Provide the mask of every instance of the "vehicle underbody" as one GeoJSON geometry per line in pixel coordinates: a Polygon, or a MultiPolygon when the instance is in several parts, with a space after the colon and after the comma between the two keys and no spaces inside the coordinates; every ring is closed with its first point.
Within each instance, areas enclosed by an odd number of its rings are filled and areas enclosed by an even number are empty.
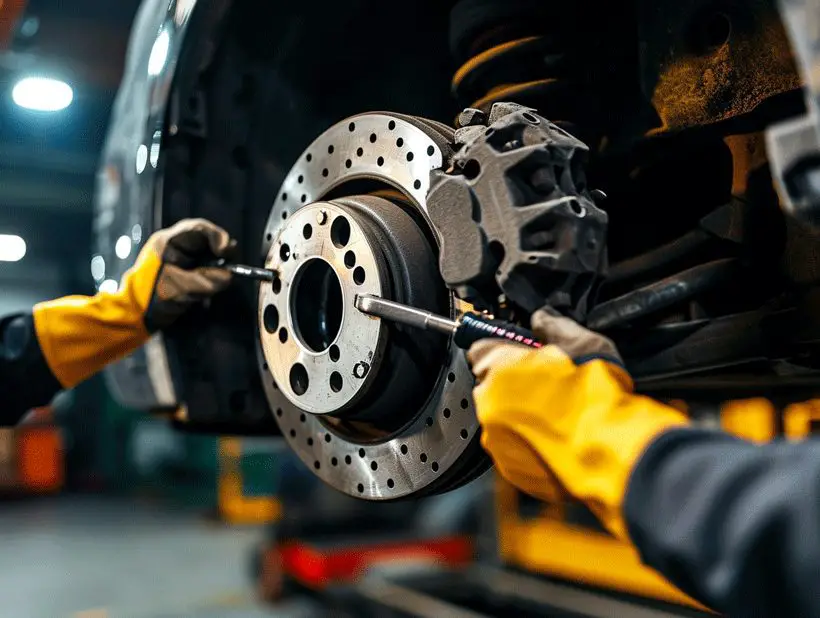
{"type": "Polygon", "coordinates": [[[239,241],[242,262],[276,269],[274,284],[243,282],[109,374],[116,393],[132,406],[172,411],[179,426],[193,431],[283,435],[303,461],[328,483],[352,496],[382,500],[449,491],[488,469],[471,398],[472,379],[463,354],[442,336],[372,319],[353,308],[353,296],[366,292],[453,317],[470,306],[525,325],[533,311],[548,304],[615,340],[640,391],[660,398],[704,402],[758,396],[786,401],[810,398],[820,385],[817,341],[820,336],[820,238],[813,225],[811,171],[817,160],[787,140],[813,116],[779,6],[772,0],[587,1],[483,0],[290,4],[222,0],[200,4],[179,0],[170,7],[150,1],[143,7],[104,159],[98,197],[98,251],[113,266],[113,241],[136,225],[153,230],[186,217],[206,217],[227,228],[239,241]],[[161,36],[165,36],[165,67],[144,74],[161,36]],[[102,202],[115,183],[118,206],[102,202]],[[157,374],[165,372],[171,386],[162,394],[157,374]]]}

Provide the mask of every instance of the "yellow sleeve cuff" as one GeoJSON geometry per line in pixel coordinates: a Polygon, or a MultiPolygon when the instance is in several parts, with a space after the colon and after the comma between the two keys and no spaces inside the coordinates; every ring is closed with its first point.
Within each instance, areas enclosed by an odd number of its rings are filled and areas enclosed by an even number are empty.
{"type": "Polygon", "coordinates": [[[99,293],[94,296],[68,296],[36,305],[33,310],[34,325],[40,347],[51,371],[64,388],[70,388],[97,373],[107,365],[125,357],[145,343],[150,336],[144,324],[144,315],[151,300],[155,283],[161,264],[160,258],[152,250],[141,253],[136,263],[124,276],[119,290],[114,293],[99,293]]]}

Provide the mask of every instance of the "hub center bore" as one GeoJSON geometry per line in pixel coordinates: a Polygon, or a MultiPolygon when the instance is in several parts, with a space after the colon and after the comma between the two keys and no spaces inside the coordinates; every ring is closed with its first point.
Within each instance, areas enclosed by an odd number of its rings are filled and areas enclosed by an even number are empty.
{"type": "Polygon", "coordinates": [[[316,353],[324,352],[333,344],[339,334],[344,314],[344,304],[341,282],[330,264],[322,258],[313,258],[305,261],[297,274],[291,288],[290,306],[294,324],[295,335],[306,348],[316,353]]]}

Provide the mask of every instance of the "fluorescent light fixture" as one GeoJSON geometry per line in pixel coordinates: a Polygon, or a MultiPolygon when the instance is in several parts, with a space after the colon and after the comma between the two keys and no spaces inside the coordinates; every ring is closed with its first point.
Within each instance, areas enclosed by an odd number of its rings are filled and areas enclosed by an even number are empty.
{"type": "Polygon", "coordinates": [[[124,235],[118,238],[115,245],[115,252],[118,258],[124,260],[131,254],[132,244],[131,240],[128,236],[124,235]]]}
{"type": "Polygon", "coordinates": [[[163,30],[159,34],[153,45],[148,62],[148,76],[158,76],[162,71],[167,60],[170,46],[170,37],[167,30],[163,30]]]}
{"type": "Polygon", "coordinates": [[[0,234],[0,261],[5,262],[18,262],[25,256],[27,248],[25,241],[22,237],[15,235],[0,234]]]}
{"type": "Polygon", "coordinates": [[[100,255],[95,255],[91,261],[91,273],[94,280],[98,282],[103,280],[105,276],[105,262],[104,258],[100,255]]]}
{"type": "Polygon", "coordinates": [[[56,79],[40,77],[26,77],[19,80],[12,89],[12,99],[18,106],[36,111],[51,112],[56,112],[66,108],[73,102],[73,90],[66,82],[56,79]]]}
{"type": "Polygon", "coordinates": [[[118,288],[118,282],[113,279],[107,279],[101,283],[98,288],[99,292],[104,293],[113,293],[117,292],[118,288]]]}

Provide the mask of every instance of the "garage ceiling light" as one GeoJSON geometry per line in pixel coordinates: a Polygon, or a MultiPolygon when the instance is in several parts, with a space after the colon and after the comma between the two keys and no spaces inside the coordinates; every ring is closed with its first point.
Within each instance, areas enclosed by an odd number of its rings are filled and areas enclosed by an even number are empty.
{"type": "Polygon", "coordinates": [[[115,253],[117,257],[124,260],[130,255],[132,247],[131,239],[127,236],[124,235],[119,237],[115,244],[115,253]]]}
{"type": "Polygon", "coordinates": [[[66,82],[55,79],[40,77],[27,77],[19,80],[12,89],[12,99],[18,106],[36,111],[55,112],[66,108],[73,102],[73,90],[66,82]]]}
{"type": "Polygon", "coordinates": [[[22,237],[15,235],[10,235],[0,234],[0,261],[5,262],[18,262],[25,256],[27,248],[25,241],[22,237]]]}

